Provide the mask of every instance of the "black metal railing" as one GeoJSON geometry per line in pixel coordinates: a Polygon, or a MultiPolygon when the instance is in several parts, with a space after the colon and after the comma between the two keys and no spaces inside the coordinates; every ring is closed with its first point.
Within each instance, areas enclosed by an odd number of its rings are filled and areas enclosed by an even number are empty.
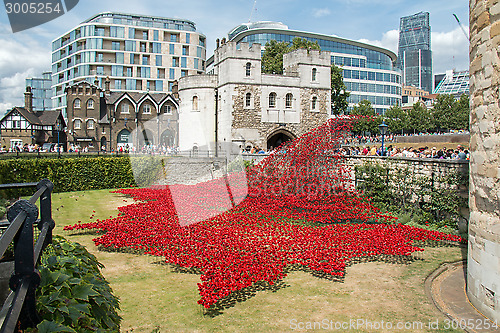
{"type": "Polygon", "coordinates": [[[37,191],[29,200],[19,200],[10,207],[7,213],[9,225],[0,238],[0,258],[4,255],[10,244],[14,241],[14,271],[9,281],[9,286],[12,292],[5,302],[0,315],[0,333],[20,332],[29,327],[35,327],[40,321],[36,311],[35,293],[40,281],[40,275],[36,268],[42,252],[45,247],[52,242],[52,231],[55,225],[52,218],[51,203],[51,195],[53,188],[53,183],[46,178],[37,183],[9,184],[1,184],[0,189],[36,187],[37,191]],[[40,230],[35,244],[34,237],[34,225],[40,230]],[[40,216],[36,203],[39,198],[40,216]]]}

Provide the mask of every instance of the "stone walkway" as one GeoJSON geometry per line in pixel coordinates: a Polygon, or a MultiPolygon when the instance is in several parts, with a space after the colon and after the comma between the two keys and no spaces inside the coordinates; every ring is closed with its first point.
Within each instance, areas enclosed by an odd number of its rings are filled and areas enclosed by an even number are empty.
{"type": "Polygon", "coordinates": [[[478,332],[500,332],[500,328],[494,328],[492,322],[487,319],[474,308],[469,302],[465,292],[466,268],[466,261],[462,261],[455,263],[443,264],[440,268],[433,272],[425,281],[426,292],[440,311],[444,313],[449,319],[448,324],[454,325],[453,328],[462,328],[464,331],[473,333],[478,332]]]}

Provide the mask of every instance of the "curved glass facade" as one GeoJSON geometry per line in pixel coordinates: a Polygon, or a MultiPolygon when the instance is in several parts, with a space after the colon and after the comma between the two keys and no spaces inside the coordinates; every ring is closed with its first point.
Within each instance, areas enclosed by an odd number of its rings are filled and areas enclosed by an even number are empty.
{"type": "Polygon", "coordinates": [[[349,111],[362,100],[369,100],[378,113],[382,114],[393,105],[401,105],[402,80],[400,71],[396,69],[396,56],[393,52],[375,46],[331,36],[307,32],[289,30],[282,23],[268,22],[243,24],[233,29],[229,34],[229,39],[238,43],[243,42],[251,44],[258,43],[264,46],[268,41],[273,40],[280,42],[291,42],[296,36],[319,44],[321,50],[331,52],[331,63],[343,68],[344,81],[348,90],[351,94],[349,98],[349,111]]]}
{"type": "Polygon", "coordinates": [[[327,51],[346,54],[365,56],[366,58],[366,67],[376,69],[394,70],[393,62],[390,56],[381,52],[365,48],[336,41],[328,40],[305,36],[275,33],[257,33],[242,38],[239,42],[246,42],[250,44],[258,43],[264,46],[267,42],[271,40],[290,42],[296,37],[300,37],[307,40],[318,43],[322,51],[327,51]]]}

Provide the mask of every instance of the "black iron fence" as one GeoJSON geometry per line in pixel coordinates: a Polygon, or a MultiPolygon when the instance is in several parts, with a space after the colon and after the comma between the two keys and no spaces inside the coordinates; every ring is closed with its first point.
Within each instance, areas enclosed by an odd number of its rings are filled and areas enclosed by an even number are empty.
{"type": "Polygon", "coordinates": [[[5,253],[13,241],[14,269],[8,285],[12,291],[0,312],[0,333],[20,332],[29,327],[35,327],[40,321],[36,311],[35,294],[40,281],[40,275],[36,268],[42,252],[45,247],[52,242],[52,230],[55,224],[52,218],[51,203],[51,195],[53,188],[52,182],[46,178],[37,183],[7,184],[0,185],[0,189],[36,187],[37,191],[29,200],[19,200],[8,209],[7,216],[9,223],[7,228],[2,234],[0,241],[0,259],[5,253]],[[38,237],[35,237],[34,227],[39,228],[38,237]],[[40,210],[36,205],[38,199],[40,210]]]}

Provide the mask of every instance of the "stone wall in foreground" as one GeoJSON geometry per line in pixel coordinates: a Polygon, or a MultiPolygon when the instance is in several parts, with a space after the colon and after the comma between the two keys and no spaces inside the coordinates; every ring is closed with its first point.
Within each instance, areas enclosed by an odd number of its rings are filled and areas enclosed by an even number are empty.
{"type": "Polygon", "coordinates": [[[470,208],[468,261],[467,294],[471,302],[478,310],[491,319],[500,321],[500,163],[500,102],[499,98],[500,70],[500,0],[470,0],[470,90],[471,114],[470,147],[471,151],[469,204],[470,208]]]}

